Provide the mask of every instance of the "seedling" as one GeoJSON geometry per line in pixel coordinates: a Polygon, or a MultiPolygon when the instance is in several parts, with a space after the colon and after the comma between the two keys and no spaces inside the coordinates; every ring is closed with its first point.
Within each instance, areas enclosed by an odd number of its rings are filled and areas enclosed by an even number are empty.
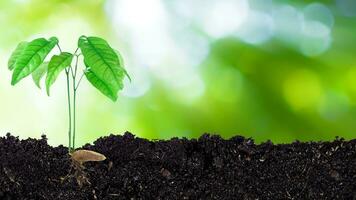
{"type": "Polygon", "coordinates": [[[72,164],[72,169],[74,169],[74,173],[69,173],[66,177],[62,178],[62,182],[63,181],[69,178],[74,177],[77,181],[78,185],[81,187],[85,184],[90,184],[89,180],[88,179],[84,170],[85,168],[83,164],[86,162],[92,161],[97,162],[105,160],[106,158],[105,156],[101,154],[94,151],[86,150],[78,150],[72,153],[71,152],[72,164]]]}
{"type": "Polygon", "coordinates": [[[117,92],[123,88],[123,80],[126,76],[131,80],[123,66],[123,60],[119,52],[114,50],[104,39],[97,37],[93,37],[81,36],[78,41],[78,46],[74,53],[63,52],[56,37],[52,37],[48,39],[43,38],[39,38],[29,42],[20,42],[8,61],[8,68],[13,71],[11,84],[15,85],[24,78],[31,75],[36,85],[41,88],[40,80],[47,74],[45,82],[47,94],[50,95],[50,88],[54,83],[61,72],[64,71],[66,76],[67,99],[68,107],[68,144],[69,152],[73,152],[75,148],[76,132],[76,109],[77,91],[84,75],[90,83],[103,94],[115,102],[118,97],[117,92]],[[52,56],[49,61],[45,61],[46,57],[56,46],[61,54],[52,56]],[[80,75],[79,58],[83,55],[83,69],[80,75]]]}

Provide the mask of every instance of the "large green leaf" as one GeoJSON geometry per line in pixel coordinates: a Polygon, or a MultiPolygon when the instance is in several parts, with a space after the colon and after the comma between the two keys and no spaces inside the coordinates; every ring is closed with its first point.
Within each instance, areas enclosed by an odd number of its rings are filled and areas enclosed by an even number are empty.
{"type": "Polygon", "coordinates": [[[118,96],[117,97],[117,92],[114,91],[110,89],[110,87],[104,82],[97,77],[91,70],[87,70],[85,73],[85,75],[88,81],[103,94],[111,99],[112,101],[116,101],[118,96]]]}
{"type": "Polygon", "coordinates": [[[8,62],[8,69],[12,71],[15,66],[15,64],[18,58],[22,53],[26,46],[27,46],[28,42],[22,42],[18,44],[18,45],[14,51],[11,55],[8,62]]]}
{"type": "Polygon", "coordinates": [[[86,65],[85,75],[88,81],[103,94],[115,102],[116,101],[118,97],[117,92],[113,91],[110,87],[93,73],[87,63],[84,60],[85,67],[86,65]]]}
{"type": "Polygon", "coordinates": [[[58,42],[58,39],[55,37],[53,37],[48,40],[47,40],[43,38],[36,39],[28,43],[16,60],[15,64],[14,65],[14,71],[12,76],[12,80],[11,84],[14,85],[20,81],[22,79],[30,74],[40,66],[43,62],[46,57],[58,42]]]}
{"type": "Polygon", "coordinates": [[[103,93],[110,98],[115,101],[117,96],[118,91],[123,88],[123,79],[125,75],[125,71],[120,60],[118,56],[115,52],[106,41],[100,38],[96,37],[91,37],[81,36],[78,41],[78,45],[81,50],[86,66],[90,68],[89,77],[87,74],[86,76],[91,83],[103,93]],[[104,89],[100,90],[99,88],[104,88],[97,85],[105,85],[105,91],[109,90],[111,92],[103,92],[104,89]]]}
{"type": "Polygon", "coordinates": [[[41,88],[40,83],[40,82],[42,78],[45,74],[47,71],[49,62],[45,62],[41,64],[32,74],[33,81],[34,81],[38,88],[41,88]]]}
{"type": "Polygon", "coordinates": [[[54,83],[61,71],[65,69],[66,67],[70,66],[71,62],[72,62],[73,56],[71,53],[65,52],[63,52],[59,55],[54,55],[51,59],[48,65],[48,70],[46,80],[46,90],[48,95],[50,95],[50,88],[53,83],[54,83]]]}

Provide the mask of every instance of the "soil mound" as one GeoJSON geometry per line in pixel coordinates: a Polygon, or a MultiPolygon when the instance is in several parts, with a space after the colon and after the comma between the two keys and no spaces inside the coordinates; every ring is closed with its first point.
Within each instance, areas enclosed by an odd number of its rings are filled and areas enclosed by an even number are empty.
{"type": "Polygon", "coordinates": [[[253,140],[238,136],[225,140],[218,136],[205,134],[198,139],[181,139],[175,138],[165,141],[158,140],[154,141],[138,138],[128,132],[122,136],[114,135],[100,138],[91,145],[87,144],[82,148],[96,151],[105,155],[108,159],[102,162],[85,163],[85,170],[90,183],[80,188],[74,178],[60,180],[71,171],[71,161],[66,148],[62,146],[56,147],[49,146],[44,135],[41,140],[31,139],[21,140],[9,134],[5,137],[0,137],[0,199],[48,199],[74,199],[78,200],[91,199],[136,199],[268,199],[356,199],[356,140],[346,141],[340,139],[330,142],[296,142],[289,144],[281,144],[275,145],[270,142],[266,142],[258,145],[254,144],[253,140]]]}

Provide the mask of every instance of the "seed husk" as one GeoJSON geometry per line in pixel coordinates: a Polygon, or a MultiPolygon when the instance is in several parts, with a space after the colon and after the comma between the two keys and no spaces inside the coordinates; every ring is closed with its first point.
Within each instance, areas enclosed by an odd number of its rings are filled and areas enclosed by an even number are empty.
{"type": "Polygon", "coordinates": [[[71,155],[72,159],[80,163],[83,163],[91,161],[97,162],[105,160],[107,158],[104,155],[94,151],[86,150],[76,150],[78,151],[74,151],[71,155]]]}

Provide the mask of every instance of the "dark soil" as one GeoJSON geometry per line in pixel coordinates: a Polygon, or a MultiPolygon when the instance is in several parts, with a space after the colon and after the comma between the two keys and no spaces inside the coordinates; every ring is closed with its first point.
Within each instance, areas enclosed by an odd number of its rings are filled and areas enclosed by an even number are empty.
{"type": "Polygon", "coordinates": [[[217,136],[204,135],[196,140],[180,139],[174,138],[168,141],[150,141],[135,137],[128,132],[123,136],[111,136],[100,138],[92,145],[86,145],[82,148],[96,151],[106,155],[107,161],[85,164],[87,176],[91,184],[79,188],[74,177],[61,181],[61,177],[67,176],[72,165],[66,148],[62,146],[54,148],[48,145],[45,136],[40,140],[31,139],[21,140],[9,134],[5,137],[0,138],[0,199],[66,200],[99,199],[123,199],[127,200],[146,199],[297,199],[356,199],[356,140],[348,141],[337,139],[332,142],[312,142],[308,143],[296,142],[290,144],[274,145],[270,142],[257,145],[250,139],[238,136],[225,140],[217,136]]]}

